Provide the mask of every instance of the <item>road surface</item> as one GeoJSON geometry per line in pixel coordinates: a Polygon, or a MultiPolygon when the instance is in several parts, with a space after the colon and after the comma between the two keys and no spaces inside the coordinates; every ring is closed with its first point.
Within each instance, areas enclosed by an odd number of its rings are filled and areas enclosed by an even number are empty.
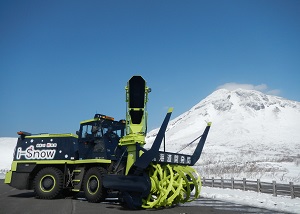
{"type": "Polygon", "coordinates": [[[76,198],[71,198],[51,200],[35,199],[33,191],[27,190],[18,190],[7,185],[0,178],[0,213],[7,214],[51,214],[55,213],[60,214],[73,214],[90,213],[88,214],[99,213],[104,214],[117,213],[128,214],[133,212],[140,213],[171,214],[169,213],[180,214],[197,214],[201,213],[218,214],[254,213],[263,213],[267,214],[280,213],[274,211],[242,205],[204,198],[200,198],[195,202],[169,208],[161,209],[154,209],[133,211],[124,209],[118,202],[111,200],[100,203],[88,203],[83,196],[79,194],[76,198]]]}

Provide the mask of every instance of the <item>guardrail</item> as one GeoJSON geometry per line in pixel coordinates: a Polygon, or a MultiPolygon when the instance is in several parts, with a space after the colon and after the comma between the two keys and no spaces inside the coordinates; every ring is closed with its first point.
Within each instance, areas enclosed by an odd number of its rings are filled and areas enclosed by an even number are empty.
{"type": "Polygon", "coordinates": [[[300,185],[294,185],[292,181],[288,184],[284,184],[276,183],[276,181],[271,182],[261,182],[259,178],[255,181],[251,180],[247,180],[246,178],[241,179],[237,179],[231,178],[232,179],[217,178],[211,177],[213,178],[207,178],[203,177],[202,180],[202,184],[203,186],[207,186],[221,188],[240,189],[246,191],[248,190],[253,191],[264,193],[271,194],[274,196],[280,195],[291,196],[292,200],[293,199],[297,197],[300,197],[300,185]]]}

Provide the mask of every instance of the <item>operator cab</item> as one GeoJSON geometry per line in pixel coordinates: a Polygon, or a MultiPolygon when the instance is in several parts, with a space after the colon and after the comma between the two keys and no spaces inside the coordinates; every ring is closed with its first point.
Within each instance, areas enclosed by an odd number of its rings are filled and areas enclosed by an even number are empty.
{"type": "Polygon", "coordinates": [[[78,140],[79,144],[78,145],[79,159],[94,159],[94,158],[115,160],[118,146],[120,138],[124,137],[125,131],[125,120],[115,121],[114,122],[114,118],[100,114],[95,114],[94,119],[83,121],[80,124],[80,128],[78,132],[77,131],[78,136],[78,140]]]}

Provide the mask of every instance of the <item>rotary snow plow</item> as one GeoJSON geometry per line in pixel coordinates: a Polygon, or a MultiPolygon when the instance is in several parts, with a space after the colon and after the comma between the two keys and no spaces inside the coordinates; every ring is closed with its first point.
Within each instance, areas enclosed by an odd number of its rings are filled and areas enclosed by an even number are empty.
{"type": "Polygon", "coordinates": [[[196,170],[191,167],[197,162],[200,157],[211,123],[208,123],[206,128],[195,150],[193,155],[189,155],[165,152],[159,151],[173,109],[170,107],[150,150],[146,150],[142,147],[145,143],[147,113],[146,108],[146,104],[148,100],[148,94],[151,90],[147,87],[144,79],[139,76],[133,76],[129,81],[126,88],[126,100],[128,104],[127,108],[126,127],[126,131],[127,135],[120,139],[120,146],[127,146],[127,153],[126,170],[124,175],[109,174],[104,177],[103,182],[104,187],[110,189],[117,189],[120,193],[123,202],[131,209],[141,208],[156,208],[170,206],[180,203],[189,202],[199,197],[201,186],[201,180],[196,170]],[[192,190],[195,193],[192,195],[192,190]]]}
{"type": "Polygon", "coordinates": [[[73,195],[79,192],[83,192],[87,200],[94,203],[104,201],[111,193],[116,194],[122,204],[130,209],[151,208],[158,208],[171,206],[181,203],[189,202],[199,197],[201,186],[201,180],[196,170],[191,167],[197,162],[200,157],[211,123],[208,123],[192,155],[165,152],[159,151],[173,108],[169,109],[153,143],[149,151],[144,148],[147,129],[147,115],[146,106],[151,89],[147,87],[144,79],[140,76],[133,76],[128,82],[126,88],[126,100],[127,104],[126,115],[126,120],[115,121],[112,117],[96,114],[93,119],[82,121],[77,135],[69,134],[40,134],[34,135],[27,132],[17,132],[20,136],[17,143],[11,170],[6,174],[5,183],[18,189],[33,189],[38,199],[51,199],[73,195]]]}

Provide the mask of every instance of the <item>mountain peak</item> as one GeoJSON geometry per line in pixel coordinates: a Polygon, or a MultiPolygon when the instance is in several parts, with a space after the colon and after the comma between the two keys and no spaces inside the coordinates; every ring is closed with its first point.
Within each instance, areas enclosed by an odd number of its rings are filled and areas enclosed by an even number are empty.
{"type": "Polygon", "coordinates": [[[281,108],[294,108],[300,111],[300,103],[295,101],[288,100],[277,96],[271,95],[267,95],[259,91],[243,89],[239,88],[240,89],[231,90],[223,89],[219,89],[215,91],[210,95],[193,107],[197,109],[201,108],[208,104],[213,104],[215,111],[229,111],[233,106],[238,106],[258,111],[264,109],[274,107],[277,113],[281,108]]]}
{"type": "MultiPolygon", "coordinates": [[[[176,130],[180,129],[180,133],[186,129],[196,130],[198,129],[190,125],[199,124],[205,125],[205,121],[211,121],[215,124],[222,126],[221,124],[228,124],[228,120],[234,123],[247,123],[242,126],[247,127],[253,123],[260,124],[269,124],[273,126],[274,123],[280,124],[285,123],[288,127],[293,128],[292,126],[298,124],[300,125],[300,102],[288,100],[274,95],[267,95],[261,92],[254,90],[241,89],[234,89],[236,90],[219,89],[215,91],[190,109],[174,119],[170,121],[169,125],[167,129],[167,133],[172,129],[176,130]],[[299,121],[295,119],[299,117],[299,121]]],[[[158,129],[149,132],[148,136],[154,136],[158,129]]],[[[238,129],[243,127],[237,127],[238,129]]],[[[268,130],[267,126],[265,130],[268,130]]]]}

